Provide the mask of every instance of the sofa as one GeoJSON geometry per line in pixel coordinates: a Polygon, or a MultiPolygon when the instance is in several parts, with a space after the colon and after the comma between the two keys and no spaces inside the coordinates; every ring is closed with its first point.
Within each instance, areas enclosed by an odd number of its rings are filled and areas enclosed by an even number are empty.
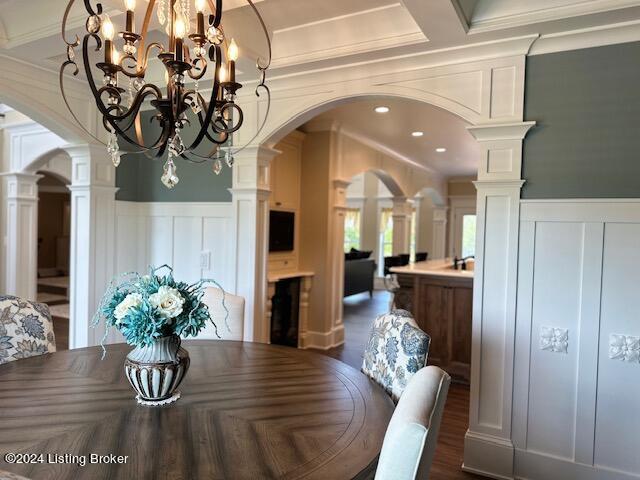
{"type": "Polygon", "coordinates": [[[344,297],[366,292],[372,296],[374,288],[374,278],[377,267],[376,262],[370,258],[371,252],[359,251],[352,249],[352,251],[345,254],[344,281],[344,297]]]}

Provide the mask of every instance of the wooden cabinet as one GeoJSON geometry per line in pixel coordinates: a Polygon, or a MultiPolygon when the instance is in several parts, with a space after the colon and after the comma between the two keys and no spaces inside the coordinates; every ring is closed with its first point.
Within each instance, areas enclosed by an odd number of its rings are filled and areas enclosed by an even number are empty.
{"type": "Polygon", "coordinates": [[[439,366],[449,373],[456,380],[468,383],[470,378],[473,284],[472,278],[439,277],[424,275],[398,275],[400,290],[396,296],[396,307],[406,309],[412,312],[420,328],[429,334],[431,338],[428,363],[439,366]]]}
{"type": "Polygon", "coordinates": [[[294,211],[299,210],[300,200],[301,156],[301,146],[304,135],[299,132],[295,131],[277,144],[276,149],[282,152],[273,159],[271,166],[271,191],[270,202],[271,208],[294,211]]]}
{"type": "Polygon", "coordinates": [[[293,131],[279,142],[274,148],[282,152],[272,160],[270,171],[270,209],[292,212],[295,214],[294,250],[285,252],[270,252],[268,259],[268,269],[270,273],[292,271],[298,270],[299,260],[299,226],[301,170],[302,166],[302,144],[305,134],[298,131],[293,131]]]}

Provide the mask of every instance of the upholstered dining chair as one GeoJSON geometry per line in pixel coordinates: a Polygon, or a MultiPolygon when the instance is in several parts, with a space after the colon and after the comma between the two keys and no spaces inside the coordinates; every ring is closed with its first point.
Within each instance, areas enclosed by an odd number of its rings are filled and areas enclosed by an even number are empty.
{"type": "Polygon", "coordinates": [[[417,372],[408,384],[396,407],[386,432],[376,471],[375,480],[423,480],[428,478],[436,447],[437,439],[451,378],[447,373],[435,366],[428,366],[417,372]]]}
{"type": "Polygon", "coordinates": [[[208,306],[212,318],[215,322],[217,327],[217,332],[220,337],[216,336],[214,326],[209,323],[198,337],[204,338],[242,341],[244,332],[244,316],[245,298],[230,294],[214,287],[208,287],[205,291],[202,301],[208,306]],[[225,305],[229,313],[227,321],[229,328],[225,325],[224,319],[226,314],[225,309],[225,305]],[[224,307],[223,305],[223,298],[224,296],[224,307]]]}
{"type": "Polygon", "coordinates": [[[16,360],[44,354],[56,351],[55,339],[52,319],[47,305],[22,299],[18,297],[6,295],[0,295],[0,364],[16,360]]]}
{"type": "Polygon", "coordinates": [[[365,350],[361,371],[383,387],[396,403],[397,402],[412,376],[426,365],[430,338],[425,332],[420,329],[410,313],[404,310],[397,309],[385,314],[378,316],[374,322],[365,350]]]}

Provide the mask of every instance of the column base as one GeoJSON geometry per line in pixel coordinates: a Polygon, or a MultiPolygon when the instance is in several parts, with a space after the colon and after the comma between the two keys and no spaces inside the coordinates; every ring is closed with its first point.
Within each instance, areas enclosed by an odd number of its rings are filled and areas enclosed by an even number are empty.
{"type": "Polygon", "coordinates": [[[301,348],[310,348],[326,350],[342,345],[344,342],[344,325],[340,325],[327,332],[321,332],[307,331],[301,339],[301,348]]]}
{"type": "Polygon", "coordinates": [[[470,431],[468,430],[465,435],[464,450],[464,462],[462,466],[463,471],[501,480],[510,480],[514,479],[514,448],[511,441],[502,438],[470,431]]]}

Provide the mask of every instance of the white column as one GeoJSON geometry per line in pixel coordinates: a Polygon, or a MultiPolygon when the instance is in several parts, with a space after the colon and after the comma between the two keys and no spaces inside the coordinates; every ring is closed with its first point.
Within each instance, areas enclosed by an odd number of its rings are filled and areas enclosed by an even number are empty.
{"type": "Polygon", "coordinates": [[[5,275],[5,293],[18,296],[27,299],[35,300],[37,295],[37,254],[38,232],[38,188],[37,183],[41,175],[26,173],[9,173],[1,175],[5,178],[6,206],[5,226],[6,242],[5,255],[6,263],[4,271],[5,275]]]}
{"type": "Polygon", "coordinates": [[[410,250],[411,211],[411,206],[406,197],[393,197],[393,204],[392,220],[393,224],[393,238],[392,253],[393,255],[408,254],[410,250]]]}
{"type": "Polygon", "coordinates": [[[464,468],[473,472],[488,473],[497,478],[513,478],[514,448],[511,438],[511,426],[513,395],[513,380],[519,222],[521,181],[522,142],[533,121],[513,124],[470,127],[469,130],[480,143],[482,153],[476,186],[478,191],[476,257],[473,310],[471,378],[470,423],[465,439],[464,468]]]}
{"type": "Polygon", "coordinates": [[[345,215],[348,208],[346,194],[350,181],[339,179],[335,179],[332,184],[331,201],[333,205],[329,234],[328,264],[330,268],[327,278],[330,283],[330,289],[329,298],[332,323],[331,328],[331,337],[327,348],[344,344],[343,306],[344,286],[344,229],[345,215]]]}
{"type": "Polygon", "coordinates": [[[433,210],[432,231],[432,246],[433,254],[429,255],[431,259],[442,259],[446,257],[447,218],[448,207],[444,206],[434,206],[433,210]]]}
{"type": "MultiPolygon", "coordinates": [[[[115,169],[103,145],[84,144],[64,147],[72,159],[71,207],[72,217],[71,225],[70,282],[70,331],[69,344],[70,348],[79,348],[98,344],[102,338],[104,327],[93,328],[90,324],[99,302],[114,275],[115,255],[114,247],[115,239],[115,169]]],[[[138,248],[135,244],[119,248],[138,248]]]]}
{"type": "Polygon", "coordinates": [[[245,298],[245,315],[244,340],[268,343],[270,338],[270,318],[267,314],[267,273],[269,202],[269,170],[271,160],[281,152],[265,147],[247,147],[236,156],[233,171],[233,186],[232,190],[236,240],[235,263],[235,293],[245,298]]]}

